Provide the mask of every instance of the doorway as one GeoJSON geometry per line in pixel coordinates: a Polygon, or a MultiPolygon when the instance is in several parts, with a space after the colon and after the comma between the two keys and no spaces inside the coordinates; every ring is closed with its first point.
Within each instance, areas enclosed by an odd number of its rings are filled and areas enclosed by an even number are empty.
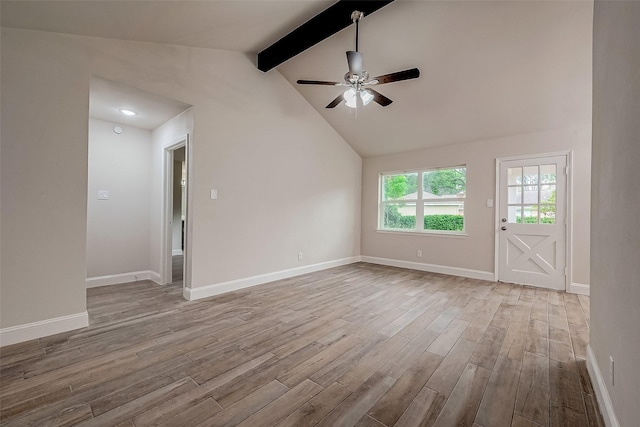
{"type": "Polygon", "coordinates": [[[498,192],[497,267],[497,280],[505,282],[530,285],[565,291],[567,278],[567,218],[567,154],[503,160],[498,160],[498,192]]]}
{"type": "Polygon", "coordinates": [[[187,238],[187,206],[188,184],[188,137],[186,136],[176,143],[165,148],[165,205],[164,214],[166,227],[164,233],[163,258],[164,263],[162,283],[167,285],[172,284],[184,287],[186,282],[187,238]]]}

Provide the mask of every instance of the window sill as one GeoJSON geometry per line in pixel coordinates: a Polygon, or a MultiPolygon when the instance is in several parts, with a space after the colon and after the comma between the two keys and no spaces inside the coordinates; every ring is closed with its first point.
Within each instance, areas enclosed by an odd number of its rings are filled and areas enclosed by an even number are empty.
{"type": "Polygon", "coordinates": [[[419,236],[439,237],[452,238],[467,238],[468,234],[461,232],[434,231],[426,231],[406,230],[408,231],[400,230],[395,230],[377,229],[376,232],[386,234],[410,235],[419,236]]]}

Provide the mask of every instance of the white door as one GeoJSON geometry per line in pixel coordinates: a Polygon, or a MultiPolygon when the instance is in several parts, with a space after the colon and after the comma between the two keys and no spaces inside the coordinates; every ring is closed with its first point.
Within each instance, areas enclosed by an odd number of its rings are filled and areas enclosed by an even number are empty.
{"type": "Polygon", "coordinates": [[[566,286],[565,262],[566,248],[566,186],[567,160],[566,156],[543,157],[503,161],[499,162],[499,264],[498,281],[531,285],[560,290],[564,290],[566,286]]]}

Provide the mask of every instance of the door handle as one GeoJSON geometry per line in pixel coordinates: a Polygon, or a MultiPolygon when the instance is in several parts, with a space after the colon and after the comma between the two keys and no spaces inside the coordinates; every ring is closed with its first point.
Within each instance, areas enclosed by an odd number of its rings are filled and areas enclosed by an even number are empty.
{"type": "Polygon", "coordinates": [[[501,230],[506,231],[507,229],[507,227],[506,226],[502,226],[501,229],[501,230]]]}

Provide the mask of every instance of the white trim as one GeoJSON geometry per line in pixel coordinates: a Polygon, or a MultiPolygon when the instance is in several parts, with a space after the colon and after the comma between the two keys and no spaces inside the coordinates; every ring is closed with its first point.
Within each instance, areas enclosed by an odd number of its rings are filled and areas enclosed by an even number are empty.
{"type": "Polygon", "coordinates": [[[496,164],[495,162],[496,169],[495,182],[496,186],[494,196],[494,217],[495,215],[494,229],[494,281],[499,282],[500,262],[500,246],[499,248],[500,240],[499,232],[500,222],[500,183],[500,162],[503,161],[499,158],[496,158],[496,164]]]}
{"type": "Polygon", "coordinates": [[[577,294],[590,296],[590,285],[586,284],[576,283],[570,283],[567,292],[577,294]]]}
{"type": "Polygon", "coordinates": [[[361,257],[362,262],[366,262],[370,263],[409,269],[445,274],[463,277],[483,280],[494,281],[494,272],[489,272],[456,267],[455,267],[413,262],[400,260],[365,256],[361,257]]]}
{"type": "Polygon", "coordinates": [[[421,236],[455,238],[468,238],[468,234],[464,232],[443,231],[431,230],[407,230],[407,231],[396,229],[379,229],[375,232],[385,234],[410,235],[421,236]]]}
{"type": "Polygon", "coordinates": [[[133,282],[143,280],[151,280],[157,283],[160,283],[160,276],[158,273],[148,270],[143,271],[129,272],[119,274],[100,276],[88,278],[86,280],[86,287],[89,288],[133,282]]]}
{"type": "Polygon", "coordinates": [[[172,256],[183,255],[183,253],[182,249],[173,249],[172,252],[172,256]]]}
{"type": "Polygon", "coordinates": [[[209,297],[254,286],[323,270],[354,263],[362,261],[360,256],[345,258],[326,262],[269,273],[240,279],[203,286],[195,288],[187,287],[183,288],[183,294],[184,298],[190,301],[209,297]]]}
{"type": "Polygon", "coordinates": [[[170,284],[172,281],[172,264],[171,257],[174,255],[171,241],[173,232],[171,224],[173,212],[173,157],[174,151],[183,147],[185,148],[185,158],[187,178],[187,182],[185,188],[187,202],[185,222],[184,247],[183,253],[184,257],[183,268],[183,287],[187,287],[190,282],[189,258],[190,250],[190,226],[191,216],[190,201],[191,197],[190,193],[192,172],[191,174],[191,142],[190,133],[187,132],[163,147],[163,195],[162,193],[163,204],[161,217],[162,225],[160,232],[161,236],[161,277],[160,284],[170,284]]]}
{"type": "Polygon", "coordinates": [[[159,285],[163,284],[162,283],[161,276],[159,273],[153,271],[149,271],[149,280],[150,280],[159,285]]]}
{"type": "Polygon", "coordinates": [[[0,330],[0,347],[27,341],[68,331],[89,326],[88,315],[87,311],[79,313],[35,322],[6,328],[0,330]]]}
{"type": "Polygon", "coordinates": [[[613,406],[603,377],[592,349],[588,344],[587,349],[586,365],[595,391],[597,402],[602,413],[605,424],[608,427],[620,427],[620,425],[615,414],[613,406]]]}

